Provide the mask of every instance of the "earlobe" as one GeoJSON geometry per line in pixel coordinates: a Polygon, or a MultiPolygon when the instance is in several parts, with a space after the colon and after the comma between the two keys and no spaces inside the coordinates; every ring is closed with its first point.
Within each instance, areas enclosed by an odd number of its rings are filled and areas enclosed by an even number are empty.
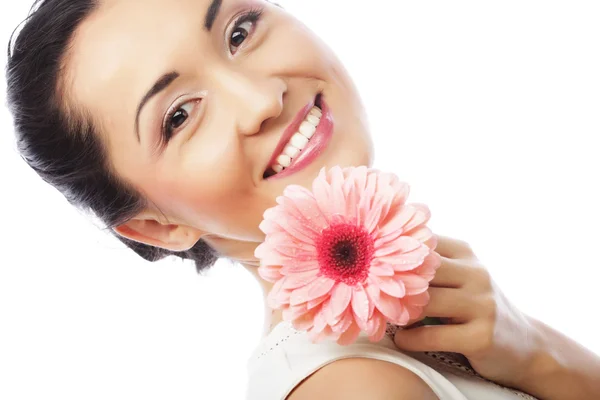
{"type": "Polygon", "coordinates": [[[135,218],[114,228],[116,233],[128,239],[151,246],[163,248],[175,252],[186,251],[193,247],[199,239],[201,235],[200,231],[185,225],[171,224],[163,224],[151,218],[135,218]]]}

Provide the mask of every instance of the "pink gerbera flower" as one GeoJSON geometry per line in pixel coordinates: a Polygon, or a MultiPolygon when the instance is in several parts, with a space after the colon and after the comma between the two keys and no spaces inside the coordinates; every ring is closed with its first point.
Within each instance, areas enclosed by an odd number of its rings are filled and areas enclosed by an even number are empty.
{"type": "Polygon", "coordinates": [[[442,261],[434,250],[438,239],[425,224],[431,219],[427,205],[406,202],[410,188],[394,175],[363,167],[342,168],[337,166],[327,172],[323,168],[313,183],[312,192],[298,185],[289,185],[277,200],[278,205],[266,211],[260,228],[266,235],[266,240],[255,250],[255,256],[261,260],[259,274],[263,279],[275,283],[268,296],[269,307],[282,310],[283,317],[299,330],[306,330],[314,343],[329,338],[345,346],[355,341],[361,330],[366,332],[372,342],[380,341],[385,333],[387,321],[401,326],[419,317],[429,300],[428,287],[442,261]]]}

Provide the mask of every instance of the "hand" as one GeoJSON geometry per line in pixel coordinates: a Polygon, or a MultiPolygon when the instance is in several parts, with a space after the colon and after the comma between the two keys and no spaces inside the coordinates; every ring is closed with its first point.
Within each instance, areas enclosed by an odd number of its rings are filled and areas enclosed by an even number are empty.
{"type": "Polygon", "coordinates": [[[398,330],[395,336],[395,343],[401,349],[409,351],[440,351],[460,353],[467,357],[472,366],[480,375],[504,385],[519,388],[541,346],[541,335],[534,326],[531,319],[510,303],[492,279],[489,273],[477,258],[468,244],[462,241],[438,235],[438,243],[435,250],[441,257],[442,263],[429,287],[430,300],[422,315],[430,317],[441,317],[445,325],[425,326],[398,330]]]}

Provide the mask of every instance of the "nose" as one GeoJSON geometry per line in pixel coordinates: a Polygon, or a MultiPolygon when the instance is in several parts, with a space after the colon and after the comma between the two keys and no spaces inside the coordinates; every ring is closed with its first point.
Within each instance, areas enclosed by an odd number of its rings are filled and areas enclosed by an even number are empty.
{"type": "Polygon", "coordinates": [[[218,91],[227,110],[228,118],[235,121],[235,129],[241,135],[253,135],[261,131],[265,122],[280,115],[283,109],[283,99],[287,89],[287,85],[282,79],[238,70],[229,69],[221,71],[218,81],[218,91]]]}

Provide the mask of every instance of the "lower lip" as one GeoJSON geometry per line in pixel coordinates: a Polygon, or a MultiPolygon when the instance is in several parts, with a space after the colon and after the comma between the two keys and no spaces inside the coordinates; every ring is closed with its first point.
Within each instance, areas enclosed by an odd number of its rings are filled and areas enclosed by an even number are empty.
{"type": "Polygon", "coordinates": [[[330,110],[322,96],[321,99],[321,107],[322,115],[319,124],[316,128],[316,131],[305,147],[295,159],[293,159],[291,164],[281,172],[270,177],[267,179],[270,180],[284,178],[305,168],[321,155],[328,145],[333,135],[333,129],[334,125],[330,110]]]}

